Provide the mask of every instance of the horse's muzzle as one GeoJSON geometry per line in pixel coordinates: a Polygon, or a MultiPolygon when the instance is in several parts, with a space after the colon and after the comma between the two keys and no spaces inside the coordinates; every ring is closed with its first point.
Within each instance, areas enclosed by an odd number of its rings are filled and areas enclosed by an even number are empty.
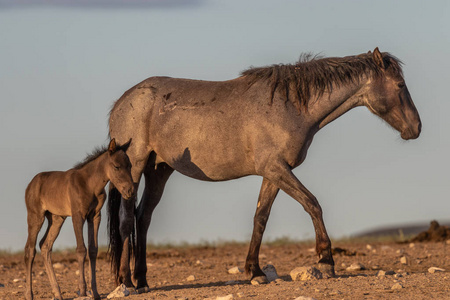
{"type": "Polygon", "coordinates": [[[420,135],[422,127],[422,125],[420,121],[419,121],[417,125],[409,127],[402,131],[401,134],[402,139],[407,140],[413,139],[417,139],[420,135]]]}

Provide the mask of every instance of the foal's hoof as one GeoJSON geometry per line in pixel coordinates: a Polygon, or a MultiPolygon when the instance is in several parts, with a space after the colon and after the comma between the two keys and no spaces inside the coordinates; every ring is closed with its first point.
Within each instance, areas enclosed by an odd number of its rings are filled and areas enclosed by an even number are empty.
{"type": "Polygon", "coordinates": [[[139,294],[146,293],[150,292],[150,288],[147,286],[146,286],[136,289],[136,292],[139,294]]]}
{"type": "Polygon", "coordinates": [[[269,282],[266,277],[267,276],[256,276],[258,277],[254,277],[251,281],[251,284],[254,285],[258,285],[265,284],[269,283],[269,282]]]}
{"type": "Polygon", "coordinates": [[[334,269],[334,266],[329,264],[318,263],[317,267],[321,272],[324,279],[331,278],[332,278],[336,277],[334,269]]]}

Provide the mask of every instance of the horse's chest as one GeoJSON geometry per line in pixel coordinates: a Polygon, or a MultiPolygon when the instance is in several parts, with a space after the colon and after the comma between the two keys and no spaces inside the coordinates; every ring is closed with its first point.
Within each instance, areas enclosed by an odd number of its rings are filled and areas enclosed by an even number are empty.
{"type": "Polygon", "coordinates": [[[297,147],[294,146],[290,152],[287,156],[287,160],[288,164],[294,168],[300,165],[305,159],[307,155],[308,150],[312,142],[313,138],[311,137],[304,140],[305,141],[299,143],[297,147]]]}

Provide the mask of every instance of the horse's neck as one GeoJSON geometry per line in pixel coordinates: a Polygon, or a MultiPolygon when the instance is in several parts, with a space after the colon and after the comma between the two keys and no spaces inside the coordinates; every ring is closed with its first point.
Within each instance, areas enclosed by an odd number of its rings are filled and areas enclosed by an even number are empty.
{"type": "Polygon", "coordinates": [[[332,91],[328,93],[325,93],[310,106],[310,114],[314,119],[319,129],[331,122],[353,108],[364,104],[362,97],[364,91],[363,87],[364,87],[368,79],[362,79],[357,83],[348,84],[338,87],[333,87],[332,91]]]}
{"type": "Polygon", "coordinates": [[[97,194],[101,193],[109,180],[105,171],[105,167],[106,159],[105,155],[103,154],[93,161],[84,166],[81,170],[79,171],[83,173],[86,179],[86,183],[87,187],[92,193],[97,194]]]}

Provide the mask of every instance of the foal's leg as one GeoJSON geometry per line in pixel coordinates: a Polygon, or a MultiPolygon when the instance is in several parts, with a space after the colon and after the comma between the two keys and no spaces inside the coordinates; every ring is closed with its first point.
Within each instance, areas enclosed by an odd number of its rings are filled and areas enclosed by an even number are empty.
{"type": "Polygon", "coordinates": [[[137,231],[137,244],[134,277],[136,281],[136,288],[148,288],[148,284],[146,278],[147,267],[146,262],[146,255],[147,233],[150,224],[153,211],[161,199],[165,185],[169,177],[174,170],[166,164],[163,163],[156,166],[152,165],[148,166],[144,172],[145,180],[145,189],[138,207],[136,215],[137,231]]]}
{"type": "Polygon", "coordinates": [[[279,190],[280,189],[264,177],[260,192],[257,207],[254,218],[254,226],[248,254],[246,261],[245,268],[246,272],[251,274],[251,278],[257,280],[261,283],[266,283],[267,279],[264,273],[259,266],[259,252],[263,235],[273,202],[279,190]]]}
{"type": "Polygon", "coordinates": [[[86,283],[84,275],[84,264],[86,256],[86,249],[83,237],[83,226],[86,219],[80,214],[75,214],[72,216],[72,220],[75,233],[77,246],[76,251],[77,255],[77,259],[79,267],[79,296],[86,296],[86,283]]]}
{"type": "Polygon", "coordinates": [[[288,165],[283,162],[280,162],[266,169],[266,171],[264,175],[276,185],[301,204],[307,213],[311,216],[315,231],[316,237],[316,250],[319,257],[319,268],[327,275],[331,277],[335,276],[334,269],[334,262],[331,251],[331,242],[328,236],[322,217],[322,210],[317,200],[303,185],[295,176],[288,165]]]}
{"type": "Polygon", "coordinates": [[[35,246],[38,234],[40,230],[45,219],[44,216],[44,212],[33,212],[29,210],[27,215],[28,229],[28,236],[26,244],[24,253],[24,257],[26,268],[26,288],[25,299],[29,300],[33,299],[32,284],[32,267],[34,260],[36,252],[35,246]]]}
{"type": "Polygon", "coordinates": [[[100,224],[101,218],[101,213],[100,211],[92,217],[88,219],[88,247],[90,268],[91,282],[90,286],[94,299],[100,299],[100,295],[98,294],[96,282],[96,261],[98,250],[98,229],[100,224]]]}
{"type": "Polygon", "coordinates": [[[54,215],[50,215],[48,212],[47,217],[49,225],[48,231],[40,243],[41,249],[41,253],[44,259],[44,262],[53,292],[53,293],[57,299],[62,299],[60,288],[57,282],[52,263],[51,256],[52,249],[54,242],[59,234],[61,228],[64,222],[65,217],[54,215]]]}

